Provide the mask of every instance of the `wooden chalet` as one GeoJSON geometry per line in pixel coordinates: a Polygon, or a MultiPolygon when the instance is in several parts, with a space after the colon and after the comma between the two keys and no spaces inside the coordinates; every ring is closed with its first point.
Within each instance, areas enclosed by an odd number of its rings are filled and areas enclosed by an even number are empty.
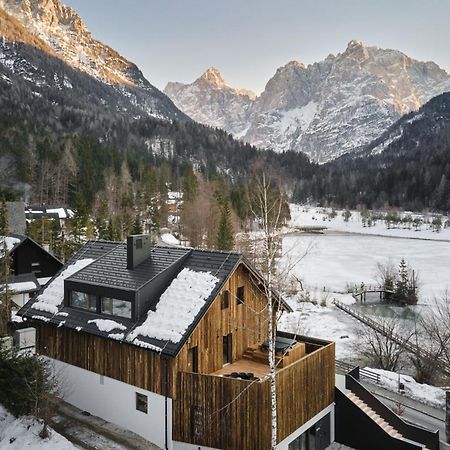
{"type": "MultiPolygon", "coordinates": [[[[66,401],[92,414],[142,435],[163,449],[270,450],[271,417],[268,356],[265,344],[267,337],[267,303],[263,279],[240,254],[175,247],[152,247],[146,235],[128,237],[127,243],[89,241],[62,269],[44,289],[24,306],[19,312],[28,325],[37,328],[37,352],[53,359],[55,366],[62,369],[64,383],[67,387],[66,401]]],[[[333,343],[280,332],[277,338],[277,374],[278,449],[324,449],[332,439],[334,406],[335,360],[333,343]]],[[[277,307],[289,311],[289,306],[277,295],[277,307]]]]}

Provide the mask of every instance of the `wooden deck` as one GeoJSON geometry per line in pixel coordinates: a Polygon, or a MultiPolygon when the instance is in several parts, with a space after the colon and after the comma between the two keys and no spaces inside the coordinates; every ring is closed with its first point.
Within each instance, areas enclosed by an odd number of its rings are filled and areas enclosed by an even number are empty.
{"type": "Polygon", "coordinates": [[[266,376],[269,372],[269,368],[268,364],[266,364],[248,359],[243,358],[232,363],[226,365],[221,369],[215,372],[211,373],[211,375],[221,376],[222,375],[229,374],[233,372],[241,372],[252,373],[256,376],[260,378],[266,376]]]}

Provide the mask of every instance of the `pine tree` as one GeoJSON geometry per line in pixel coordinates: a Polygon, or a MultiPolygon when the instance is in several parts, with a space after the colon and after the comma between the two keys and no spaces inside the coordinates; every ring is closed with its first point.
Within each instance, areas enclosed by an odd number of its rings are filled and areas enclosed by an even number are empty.
{"type": "Polygon", "coordinates": [[[7,236],[9,233],[8,215],[7,204],[5,199],[3,196],[0,208],[0,236],[7,236]]]}
{"type": "Polygon", "coordinates": [[[398,278],[396,284],[396,295],[401,299],[406,299],[408,293],[409,281],[409,277],[408,268],[405,260],[402,259],[399,266],[398,274],[398,278]]]}
{"type": "Polygon", "coordinates": [[[9,285],[11,273],[11,259],[7,245],[7,237],[9,233],[8,218],[7,208],[5,199],[3,199],[0,211],[0,230],[1,234],[0,238],[1,240],[0,247],[0,337],[7,335],[7,325],[11,318],[11,303],[12,293],[9,289],[9,285]]]}
{"type": "Polygon", "coordinates": [[[221,214],[218,231],[217,240],[217,249],[222,250],[229,251],[233,249],[234,245],[234,236],[233,229],[231,221],[231,213],[228,201],[226,199],[222,201],[221,214]]]}
{"type": "Polygon", "coordinates": [[[142,234],[143,232],[141,221],[139,214],[137,214],[131,230],[131,234],[136,235],[142,234]]]}

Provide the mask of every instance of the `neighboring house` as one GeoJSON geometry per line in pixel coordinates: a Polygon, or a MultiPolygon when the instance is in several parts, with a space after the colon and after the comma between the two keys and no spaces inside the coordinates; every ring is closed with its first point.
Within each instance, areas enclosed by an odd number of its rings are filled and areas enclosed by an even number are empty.
{"type": "Polygon", "coordinates": [[[4,243],[6,243],[6,247],[11,260],[11,270],[12,274],[8,286],[14,293],[12,300],[18,307],[22,307],[29,299],[36,292],[44,285],[60,270],[63,265],[58,259],[33,240],[25,235],[15,234],[11,234],[5,237],[0,235],[0,252],[3,252],[4,243]]]}
{"type": "Polygon", "coordinates": [[[59,206],[28,206],[26,209],[25,214],[27,221],[39,220],[43,218],[58,221],[59,225],[63,228],[65,226],[66,220],[71,218],[74,214],[72,210],[68,208],[59,206]]]}
{"type": "MultiPolygon", "coordinates": [[[[267,303],[263,279],[240,254],[183,248],[151,246],[149,236],[130,236],[126,243],[91,241],[85,244],[42,291],[19,311],[26,324],[37,329],[37,352],[52,358],[55,368],[60,369],[67,392],[65,400],[81,409],[135,432],[165,449],[270,450],[271,418],[269,372],[265,342],[267,335],[267,303]]],[[[325,449],[333,439],[335,366],[334,343],[280,332],[277,338],[278,449],[325,449]]],[[[289,306],[274,292],[278,308],[289,311],[289,306]]]]}

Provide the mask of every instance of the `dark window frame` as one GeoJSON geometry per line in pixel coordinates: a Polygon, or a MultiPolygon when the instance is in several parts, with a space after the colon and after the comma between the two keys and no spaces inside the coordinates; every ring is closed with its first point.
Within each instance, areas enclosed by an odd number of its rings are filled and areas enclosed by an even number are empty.
{"type": "Polygon", "coordinates": [[[113,297],[99,296],[97,297],[99,297],[98,301],[100,310],[99,314],[103,316],[113,317],[117,318],[124,319],[132,320],[134,316],[133,313],[133,302],[128,300],[121,299],[113,297]],[[130,317],[112,314],[103,311],[103,299],[106,299],[104,298],[108,298],[112,300],[116,300],[130,303],[130,317]]]}
{"type": "Polygon", "coordinates": [[[244,304],[245,302],[245,286],[243,285],[236,288],[236,302],[239,306],[239,304],[244,304]]]}
{"type": "Polygon", "coordinates": [[[135,316],[135,305],[133,301],[126,299],[122,299],[114,297],[107,297],[130,303],[131,309],[131,316],[129,317],[111,314],[102,311],[102,299],[106,297],[106,296],[83,291],[75,289],[68,289],[68,299],[67,306],[74,309],[91,313],[96,314],[102,317],[119,319],[124,320],[134,320],[135,316]],[[72,298],[73,292],[77,292],[91,296],[95,298],[95,310],[91,309],[83,308],[72,304],[72,298]]]}
{"type": "Polygon", "coordinates": [[[135,392],[135,409],[143,413],[148,414],[148,396],[144,394],[137,392],[135,392]],[[141,405],[146,405],[144,406],[141,405]]]}
{"type": "Polygon", "coordinates": [[[194,347],[189,348],[188,352],[189,354],[188,359],[189,357],[189,362],[191,367],[191,371],[194,373],[198,373],[199,371],[199,367],[198,365],[199,361],[198,356],[198,346],[194,346],[194,347]]]}
{"type": "Polygon", "coordinates": [[[95,294],[93,294],[81,291],[74,290],[70,290],[69,293],[69,304],[68,306],[77,310],[90,312],[91,313],[99,313],[99,309],[98,296],[95,294]],[[72,302],[73,300],[73,292],[77,292],[81,294],[86,294],[86,295],[95,297],[95,310],[74,305],[72,302]]]}
{"type": "Polygon", "coordinates": [[[232,333],[223,336],[222,343],[223,365],[230,364],[232,363],[232,346],[233,344],[232,333]]]}
{"type": "Polygon", "coordinates": [[[229,308],[230,304],[230,294],[229,290],[224,290],[221,295],[221,310],[223,310],[229,308]]]}

